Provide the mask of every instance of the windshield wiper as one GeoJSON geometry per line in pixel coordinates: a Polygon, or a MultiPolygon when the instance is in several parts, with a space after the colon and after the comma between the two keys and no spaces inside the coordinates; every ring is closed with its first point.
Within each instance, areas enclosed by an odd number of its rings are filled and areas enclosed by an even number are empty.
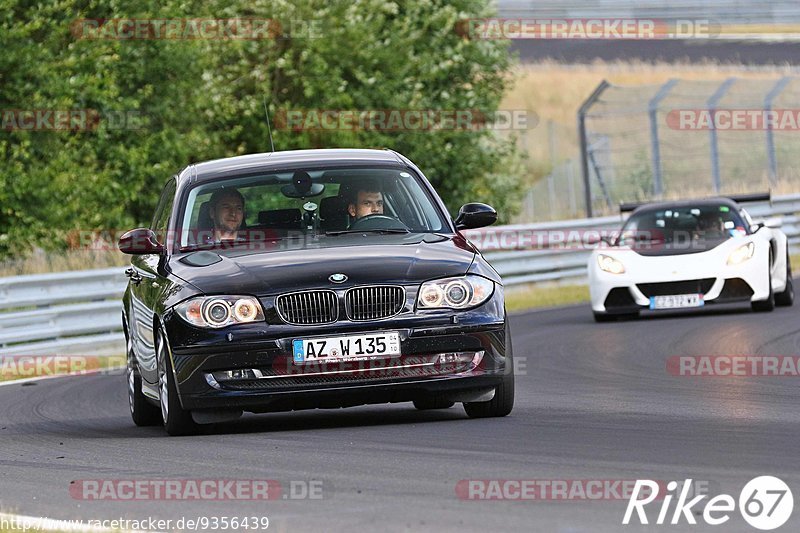
{"type": "Polygon", "coordinates": [[[327,236],[335,236],[347,234],[366,233],[393,234],[405,234],[410,233],[408,229],[400,228],[386,228],[382,229],[370,229],[362,230],[354,229],[333,231],[329,231],[324,234],[327,236]]]}

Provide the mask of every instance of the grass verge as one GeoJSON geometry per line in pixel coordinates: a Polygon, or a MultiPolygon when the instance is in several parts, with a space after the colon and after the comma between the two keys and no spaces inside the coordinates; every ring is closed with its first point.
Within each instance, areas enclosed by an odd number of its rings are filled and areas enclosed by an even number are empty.
{"type": "Polygon", "coordinates": [[[507,312],[519,312],[536,308],[551,307],[589,302],[589,289],[587,285],[572,284],[568,285],[539,285],[531,284],[511,289],[506,291],[505,298],[507,312]]]}

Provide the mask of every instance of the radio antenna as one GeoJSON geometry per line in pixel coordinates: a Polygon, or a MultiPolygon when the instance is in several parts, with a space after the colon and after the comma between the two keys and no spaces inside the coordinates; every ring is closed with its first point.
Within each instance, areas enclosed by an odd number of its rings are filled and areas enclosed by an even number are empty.
{"type": "Polygon", "coordinates": [[[271,146],[271,151],[274,152],[275,150],[273,138],[272,136],[270,123],[268,110],[267,107],[266,100],[263,96],[262,99],[265,112],[268,129],[269,138],[271,146]]]}

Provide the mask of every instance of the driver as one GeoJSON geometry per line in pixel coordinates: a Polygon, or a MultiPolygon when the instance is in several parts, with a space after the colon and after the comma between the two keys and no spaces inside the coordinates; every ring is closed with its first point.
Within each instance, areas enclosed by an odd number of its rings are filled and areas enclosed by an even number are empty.
{"type": "Polygon", "coordinates": [[[723,221],[714,213],[710,213],[706,212],[699,216],[697,222],[697,238],[715,239],[725,236],[725,231],[723,221]]]}
{"type": "Polygon", "coordinates": [[[382,193],[376,183],[372,182],[365,182],[359,184],[354,190],[348,205],[348,214],[356,220],[369,215],[382,215],[384,212],[384,202],[382,193]]]}

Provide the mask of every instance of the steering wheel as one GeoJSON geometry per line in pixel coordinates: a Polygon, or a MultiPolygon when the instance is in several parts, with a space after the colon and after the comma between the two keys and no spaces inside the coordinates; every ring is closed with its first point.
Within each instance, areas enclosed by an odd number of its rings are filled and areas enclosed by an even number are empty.
{"type": "Polygon", "coordinates": [[[380,214],[370,214],[355,220],[350,226],[350,230],[369,230],[392,229],[403,229],[408,230],[408,228],[403,222],[396,218],[391,216],[380,214]]]}

